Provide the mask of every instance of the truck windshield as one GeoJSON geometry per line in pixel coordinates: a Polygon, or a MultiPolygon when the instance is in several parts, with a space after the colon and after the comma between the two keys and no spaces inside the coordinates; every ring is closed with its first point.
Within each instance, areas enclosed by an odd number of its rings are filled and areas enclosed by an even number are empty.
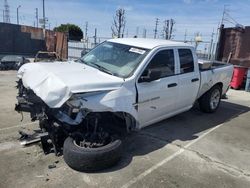
{"type": "Polygon", "coordinates": [[[147,54],[149,50],[147,49],[140,48],[127,45],[110,42],[104,42],[98,46],[81,58],[80,57],[80,62],[82,62],[90,66],[92,66],[102,71],[119,77],[126,78],[130,76],[139,64],[147,54]]]}

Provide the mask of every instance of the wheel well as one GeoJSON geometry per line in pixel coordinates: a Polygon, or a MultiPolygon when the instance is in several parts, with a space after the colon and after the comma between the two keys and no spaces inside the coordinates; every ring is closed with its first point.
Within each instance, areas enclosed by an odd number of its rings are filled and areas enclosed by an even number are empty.
{"type": "Polygon", "coordinates": [[[109,129],[116,132],[122,133],[122,134],[131,132],[131,131],[135,130],[136,126],[136,121],[134,117],[130,114],[125,112],[92,112],[91,115],[92,117],[95,116],[99,119],[102,124],[104,128],[109,129]]]}
{"type": "Polygon", "coordinates": [[[207,91],[199,97],[198,101],[200,101],[203,96],[213,88],[213,87],[218,86],[221,88],[221,92],[223,88],[223,83],[221,82],[219,82],[214,85],[207,91]]]}
{"type": "Polygon", "coordinates": [[[216,83],[213,87],[217,85],[222,88],[221,89],[223,88],[223,83],[221,82],[217,82],[219,83],[216,83]]]}
{"type": "Polygon", "coordinates": [[[134,117],[130,114],[125,112],[117,112],[113,113],[114,116],[119,118],[121,123],[118,122],[118,124],[114,126],[117,126],[121,128],[122,128],[122,130],[128,133],[134,130],[135,130],[136,126],[136,121],[134,117]]]}

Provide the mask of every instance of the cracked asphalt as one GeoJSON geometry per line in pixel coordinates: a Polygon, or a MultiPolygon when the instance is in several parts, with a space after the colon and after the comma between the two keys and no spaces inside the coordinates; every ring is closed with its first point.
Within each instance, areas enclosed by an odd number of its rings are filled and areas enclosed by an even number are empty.
{"type": "Polygon", "coordinates": [[[15,85],[16,75],[16,71],[0,71],[0,154],[0,187],[8,188],[19,187],[109,187],[184,187],[250,187],[250,94],[243,91],[230,90],[228,93],[228,99],[223,100],[220,107],[216,113],[212,114],[207,114],[200,112],[196,106],[191,110],[146,128],[138,132],[132,134],[125,138],[124,143],[124,151],[122,160],[115,166],[104,171],[93,173],[80,173],[69,168],[64,162],[62,156],[58,157],[52,154],[44,155],[38,144],[27,147],[22,147],[18,140],[19,137],[18,130],[22,130],[30,132],[38,128],[37,123],[30,122],[28,114],[23,114],[23,122],[20,114],[14,112],[14,108],[16,92],[15,85]],[[55,168],[48,169],[49,164],[55,166],[55,168]]]}

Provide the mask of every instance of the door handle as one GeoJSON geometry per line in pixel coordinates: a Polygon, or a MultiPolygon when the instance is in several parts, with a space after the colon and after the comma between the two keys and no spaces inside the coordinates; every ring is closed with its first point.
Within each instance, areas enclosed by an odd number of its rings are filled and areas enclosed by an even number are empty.
{"type": "Polygon", "coordinates": [[[190,81],[193,82],[199,81],[199,78],[195,78],[190,81]]]}
{"type": "Polygon", "coordinates": [[[177,86],[177,83],[170,83],[172,84],[168,84],[168,88],[177,86]]]}

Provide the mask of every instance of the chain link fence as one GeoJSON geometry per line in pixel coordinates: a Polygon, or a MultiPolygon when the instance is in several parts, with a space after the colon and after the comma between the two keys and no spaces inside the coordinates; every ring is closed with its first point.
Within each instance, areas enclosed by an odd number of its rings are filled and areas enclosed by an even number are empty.
{"type": "Polygon", "coordinates": [[[68,59],[71,60],[80,58],[83,55],[89,51],[97,45],[101,43],[106,40],[111,39],[107,37],[89,37],[88,40],[76,41],[71,41],[73,40],[68,41],[68,59]]]}

